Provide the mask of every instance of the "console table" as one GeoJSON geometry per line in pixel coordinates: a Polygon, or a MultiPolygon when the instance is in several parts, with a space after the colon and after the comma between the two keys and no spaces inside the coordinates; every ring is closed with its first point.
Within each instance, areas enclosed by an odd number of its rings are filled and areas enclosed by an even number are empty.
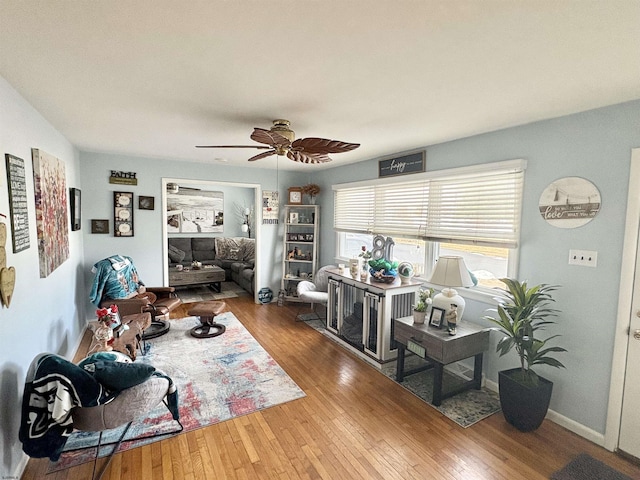
{"type": "Polygon", "coordinates": [[[393,319],[410,315],[416,302],[415,295],[422,283],[414,280],[402,284],[399,278],[388,284],[374,281],[370,278],[365,281],[352,277],[348,270],[342,272],[337,268],[327,270],[329,281],[326,330],[333,334],[340,343],[377,367],[396,358],[397,348],[393,332],[393,319]]]}
{"type": "Polygon", "coordinates": [[[483,352],[488,349],[490,329],[481,327],[466,321],[458,322],[456,335],[449,335],[446,328],[437,328],[426,324],[414,324],[412,317],[394,319],[395,331],[394,336],[398,344],[398,350],[396,376],[397,382],[402,382],[405,376],[434,367],[434,384],[432,402],[435,406],[440,406],[443,399],[472,388],[480,389],[482,372],[483,352]],[[474,356],[474,378],[447,392],[442,392],[443,373],[444,365],[474,356]],[[404,361],[406,348],[432,363],[408,371],[404,371],[404,361]]]}

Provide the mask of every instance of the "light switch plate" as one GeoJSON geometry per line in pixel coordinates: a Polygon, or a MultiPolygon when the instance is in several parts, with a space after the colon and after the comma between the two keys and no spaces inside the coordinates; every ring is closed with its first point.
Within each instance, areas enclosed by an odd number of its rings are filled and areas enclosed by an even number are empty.
{"type": "Polygon", "coordinates": [[[572,265],[595,267],[597,266],[597,251],[575,250],[569,250],[569,264],[572,265]]]}

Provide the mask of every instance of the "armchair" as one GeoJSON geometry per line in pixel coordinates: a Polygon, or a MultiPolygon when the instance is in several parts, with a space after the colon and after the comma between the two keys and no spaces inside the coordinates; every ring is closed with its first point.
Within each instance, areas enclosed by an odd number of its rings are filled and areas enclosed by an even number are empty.
{"type": "Polygon", "coordinates": [[[128,315],[147,312],[151,313],[153,319],[151,327],[145,331],[143,338],[153,338],[169,331],[169,313],[183,302],[176,296],[174,287],[146,287],[141,280],[131,258],[126,256],[114,255],[96,263],[92,270],[95,274],[94,280],[90,295],[90,302],[99,307],[107,307],[113,304],[117,305],[121,315],[128,315]]]}

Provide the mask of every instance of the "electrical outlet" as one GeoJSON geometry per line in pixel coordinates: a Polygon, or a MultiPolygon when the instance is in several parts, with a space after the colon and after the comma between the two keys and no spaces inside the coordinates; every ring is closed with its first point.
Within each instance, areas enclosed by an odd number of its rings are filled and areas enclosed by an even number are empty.
{"type": "Polygon", "coordinates": [[[569,250],[569,264],[572,265],[595,267],[597,266],[597,251],[573,250],[569,250]]]}

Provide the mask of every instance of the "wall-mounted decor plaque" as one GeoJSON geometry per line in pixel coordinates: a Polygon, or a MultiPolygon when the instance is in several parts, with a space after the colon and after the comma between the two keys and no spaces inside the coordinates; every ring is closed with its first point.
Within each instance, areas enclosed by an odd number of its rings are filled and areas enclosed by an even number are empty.
{"type": "Polygon", "coordinates": [[[575,228],[584,225],[592,220],[600,210],[601,204],[601,198],[600,193],[595,185],[586,179],[578,177],[564,177],[556,180],[546,187],[539,198],[539,210],[541,215],[549,224],[559,228],[575,228]]]}
{"type": "Polygon", "coordinates": [[[13,252],[17,253],[30,247],[29,231],[28,212],[26,192],[26,184],[24,160],[9,154],[5,154],[9,197],[13,247],[13,252]]]}
{"type": "Polygon", "coordinates": [[[396,176],[424,172],[426,167],[426,153],[425,151],[408,155],[379,161],[379,177],[396,176]]]}

